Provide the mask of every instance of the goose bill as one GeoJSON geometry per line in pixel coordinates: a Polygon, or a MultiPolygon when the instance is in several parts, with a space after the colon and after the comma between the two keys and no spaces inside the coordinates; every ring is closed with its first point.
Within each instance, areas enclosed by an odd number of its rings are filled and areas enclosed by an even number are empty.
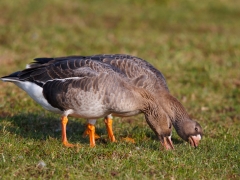
{"type": "Polygon", "coordinates": [[[171,136],[167,136],[169,137],[164,137],[163,140],[163,142],[161,142],[165,149],[168,150],[174,149],[174,148],[173,144],[171,140],[171,136]]]}
{"type": "Polygon", "coordinates": [[[188,138],[190,143],[192,147],[197,147],[201,139],[201,135],[199,134],[195,136],[191,136],[188,138]]]}

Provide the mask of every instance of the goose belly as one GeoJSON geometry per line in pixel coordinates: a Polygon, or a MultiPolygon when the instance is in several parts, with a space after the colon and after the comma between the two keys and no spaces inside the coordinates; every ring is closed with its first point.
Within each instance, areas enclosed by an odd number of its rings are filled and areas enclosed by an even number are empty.
{"type": "Polygon", "coordinates": [[[87,118],[88,119],[94,119],[103,117],[108,115],[109,113],[108,105],[103,103],[103,96],[100,95],[102,94],[97,94],[91,91],[87,92],[85,92],[81,91],[77,93],[71,93],[67,94],[65,98],[69,100],[67,101],[70,107],[72,107],[71,111],[72,112],[68,114],[75,117],[87,118]]]}
{"type": "Polygon", "coordinates": [[[26,81],[14,81],[13,83],[15,84],[22,89],[34,100],[44,108],[49,111],[57,113],[62,113],[62,111],[57,108],[54,107],[50,105],[44,97],[42,92],[43,90],[43,88],[39,86],[34,83],[26,81]]]}
{"type": "Polygon", "coordinates": [[[63,103],[62,107],[69,105],[69,107],[72,107],[72,111],[71,115],[85,118],[92,119],[100,118],[106,116],[111,113],[116,116],[132,116],[140,113],[140,112],[137,105],[136,105],[134,97],[128,97],[128,94],[124,92],[119,93],[113,92],[109,92],[104,89],[104,88],[100,90],[102,91],[95,91],[92,89],[88,90],[90,91],[76,90],[72,89],[70,90],[64,95],[66,104],[63,103]]]}

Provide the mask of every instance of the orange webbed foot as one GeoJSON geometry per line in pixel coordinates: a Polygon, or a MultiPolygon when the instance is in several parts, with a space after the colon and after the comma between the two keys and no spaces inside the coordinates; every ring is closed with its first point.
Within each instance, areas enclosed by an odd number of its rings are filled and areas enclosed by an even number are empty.
{"type": "Polygon", "coordinates": [[[126,138],[122,138],[122,141],[131,143],[135,143],[135,140],[131,138],[127,137],[126,138]]]}
{"type": "Polygon", "coordinates": [[[78,145],[76,144],[72,144],[66,141],[67,142],[63,142],[63,145],[66,147],[73,148],[74,147],[78,147],[78,145]]]}

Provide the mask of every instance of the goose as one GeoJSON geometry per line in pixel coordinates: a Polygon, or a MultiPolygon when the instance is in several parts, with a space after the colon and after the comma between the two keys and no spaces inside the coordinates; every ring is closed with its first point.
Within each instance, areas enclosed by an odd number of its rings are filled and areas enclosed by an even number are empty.
{"type": "MultiPolygon", "coordinates": [[[[132,116],[140,113],[144,114],[147,123],[157,136],[163,147],[168,150],[175,149],[171,140],[172,124],[168,114],[161,106],[161,102],[156,96],[146,89],[138,87],[131,82],[124,73],[108,64],[89,58],[86,59],[83,55],[78,57],[48,58],[36,58],[32,64],[27,65],[25,70],[15,72],[7,76],[1,77],[1,80],[5,82],[12,82],[26,92],[30,97],[47,110],[61,115],[62,137],[62,142],[65,147],[74,147],[75,145],[68,142],[67,138],[66,129],[68,121],[68,116],[88,119],[89,123],[87,129],[89,136],[91,148],[95,146],[95,124],[97,119],[103,117],[107,117],[111,115],[123,117],[132,116]]],[[[113,134],[112,130],[111,123],[106,123],[108,133],[113,134]]]]}
{"type": "Polygon", "coordinates": [[[159,100],[162,107],[171,120],[172,123],[178,135],[184,140],[189,142],[192,147],[197,147],[203,135],[203,131],[201,125],[197,122],[191,119],[187,112],[183,106],[175,97],[171,95],[164,76],[160,71],[155,68],[148,62],[138,57],[129,55],[121,54],[107,54],[105,55],[96,55],[88,57],[84,57],[85,60],[92,59],[103,62],[112,66],[115,70],[119,71],[123,74],[125,74],[130,81],[136,86],[147,90],[155,95],[159,100]]]}
{"type": "MultiPolygon", "coordinates": [[[[145,89],[153,94],[157,98],[160,103],[160,105],[165,112],[175,128],[178,135],[184,140],[189,142],[192,147],[196,147],[198,146],[203,134],[202,128],[199,123],[191,119],[187,112],[183,106],[175,97],[171,95],[165,79],[162,73],[155,68],[148,62],[140,58],[134,56],[122,54],[99,54],[101,55],[85,56],[76,56],[68,57],[52,58],[48,58],[48,60],[52,60],[59,61],[62,59],[77,59],[83,63],[90,60],[99,61],[111,66],[112,69],[116,72],[125,75],[129,81],[137,87],[145,89]]],[[[108,133],[110,140],[114,142],[115,138],[112,129],[112,118],[111,113],[105,117],[105,121],[108,133]]],[[[32,64],[32,66],[37,66],[41,64],[41,60],[37,62],[32,64]]],[[[89,130],[87,128],[84,134],[88,134],[89,130]]],[[[88,120],[88,124],[92,124],[91,120],[88,120]]]]}

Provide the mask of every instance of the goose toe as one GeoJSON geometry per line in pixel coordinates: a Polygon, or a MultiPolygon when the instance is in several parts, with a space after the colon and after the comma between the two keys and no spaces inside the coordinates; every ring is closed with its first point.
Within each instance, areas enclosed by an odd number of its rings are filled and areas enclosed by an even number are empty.
{"type": "Polygon", "coordinates": [[[135,140],[133,138],[125,137],[127,138],[122,138],[122,141],[131,143],[135,143],[135,140]]]}
{"type": "Polygon", "coordinates": [[[63,141],[65,142],[62,142],[65,147],[74,148],[72,147],[77,147],[79,145],[75,144],[72,144],[67,141],[63,141]]]}

